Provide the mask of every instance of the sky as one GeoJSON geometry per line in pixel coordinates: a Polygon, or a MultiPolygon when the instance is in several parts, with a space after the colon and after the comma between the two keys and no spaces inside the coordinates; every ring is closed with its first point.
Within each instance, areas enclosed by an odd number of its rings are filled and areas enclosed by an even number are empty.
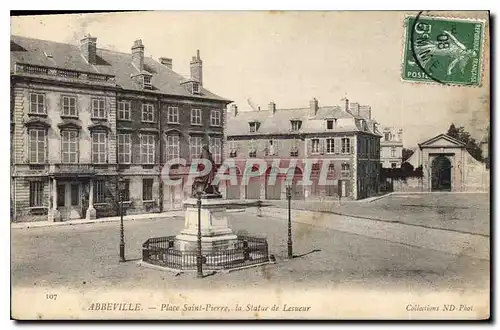
{"type": "MultiPolygon", "coordinates": [[[[11,17],[11,34],[76,44],[86,32],[97,38],[97,46],[129,53],[134,40],[142,38],[146,56],[172,58],[174,71],[189,77],[189,61],[199,48],[203,62],[204,87],[217,94],[234,101],[241,111],[250,110],[247,99],[265,109],[270,101],[276,102],[277,108],[307,107],[311,98],[316,98],[320,105],[339,105],[342,97],[346,96],[352,102],[371,105],[372,115],[381,125],[401,127],[404,131],[404,147],[415,148],[416,144],[441,133],[445,133],[452,122],[459,126],[465,126],[476,139],[481,139],[490,120],[489,37],[485,42],[482,87],[448,86],[401,81],[401,70],[404,39],[404,17],[408,12],[387,11],[383,12],[313,11],[234,11],[176,12],[158,11],[150,12],[83,14],[11,17]]],[[[467,13],[460,12],[452,15],[487,18],[487,14],[479,12],[467,13]]]]}

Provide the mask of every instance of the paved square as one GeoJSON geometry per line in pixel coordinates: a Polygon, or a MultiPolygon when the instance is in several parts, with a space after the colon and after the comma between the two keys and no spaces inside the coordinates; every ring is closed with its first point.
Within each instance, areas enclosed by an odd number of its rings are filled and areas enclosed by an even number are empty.
{"type": "MultiPolygon", "coordinates": [[[[259,217],[245,213],[232,213],[230,217],[233,230],[268,237],[270,252],[277,256],[277,264],[243,270],[226,274],[221,273],[199,280],[191,273],[185,273],[178,276],[172,273],[141,267],[135,263],[141,258],[141,245],[147,238],[175,234],[183,227],[183,218],[131,221],[125,222],[126,253],[128,263],[118,263],[119,223],[108,223],[46,228],[16,229],[12,231],[12,284],[14,288],[39,287],[104,290],[113,288],[131,290],[144,288],[161,290],[168,287],[211,288],[291,287],[298,288],[346,287],[379,288],[386,290],[398,289],[415,291],[424,290],[489,290],[489,261],[409,246],[375,238],[371,238],[321,227],[298,223],[293,224],[294,253],[298,257],[290,261],[286,260],[286,221],[259,217]]],[[[396,199],[391,199],[384,202],[391,205],[396,199]]]]}

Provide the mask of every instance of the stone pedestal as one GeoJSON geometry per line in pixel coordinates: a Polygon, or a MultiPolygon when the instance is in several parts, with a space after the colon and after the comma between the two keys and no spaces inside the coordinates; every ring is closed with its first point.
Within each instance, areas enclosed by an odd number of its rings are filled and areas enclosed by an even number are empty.
{"type": "MultiPolygon", "coordinates": [[[[233,248],[237,241],[237,237],[233,232],[229,225],[226,213],[227,201],[220,198],[201,198],[201,231],[202,251],[208,251],[221,250],[233,248]]],[[[175,248],[184,251],[196,251],[198,238],[198,214],[197,199],[190,198],[183,202],[186,208],[184,229],[176,237],[175,244],[175,248]]]]}

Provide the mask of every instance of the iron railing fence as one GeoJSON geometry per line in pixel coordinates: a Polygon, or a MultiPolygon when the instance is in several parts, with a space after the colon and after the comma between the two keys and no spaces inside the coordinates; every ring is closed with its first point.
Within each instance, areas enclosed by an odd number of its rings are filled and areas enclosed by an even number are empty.
{"type": "MultiPolygon", "coordinates": [[[[268,244],[266,239],[262,238],[238,235],[236,240],[229,242],[229,246],[207,250],[202,250],[202,258],[203,268],[207,270],[214,270],[229,269],[244,266],[263,263],[269,261],[268,244]]],[[[175,244],[175,236],[151,238],[144,242],[142,249],[142,261],[152,264],[169,268],[183,270],[195,270],[197,266],[197,253],[196,249],[187,251],[181,250],[175,244]]]]}

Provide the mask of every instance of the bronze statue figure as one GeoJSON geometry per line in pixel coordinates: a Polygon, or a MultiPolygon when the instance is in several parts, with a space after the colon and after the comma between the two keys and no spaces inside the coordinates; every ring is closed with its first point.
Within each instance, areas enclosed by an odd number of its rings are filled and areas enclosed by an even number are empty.
{"type": "MultiPolygon", "coordinates": [[[[212,195],[221,196],[220,191],[219,193],[218,185],[214,185],[213,181],[217,172],[216,165],[208,146],[207,145],[203,145],[201,154],[199,159],[208,159],[211,164],[211,169],[209,173],[204,176],[197,177],[194,181],[192,187],[192,197],[197,197],[197,191],[201,191],[205,195],[212,195]]],[[[198,171],[203,165],[199,164],[198,171]]]]}

